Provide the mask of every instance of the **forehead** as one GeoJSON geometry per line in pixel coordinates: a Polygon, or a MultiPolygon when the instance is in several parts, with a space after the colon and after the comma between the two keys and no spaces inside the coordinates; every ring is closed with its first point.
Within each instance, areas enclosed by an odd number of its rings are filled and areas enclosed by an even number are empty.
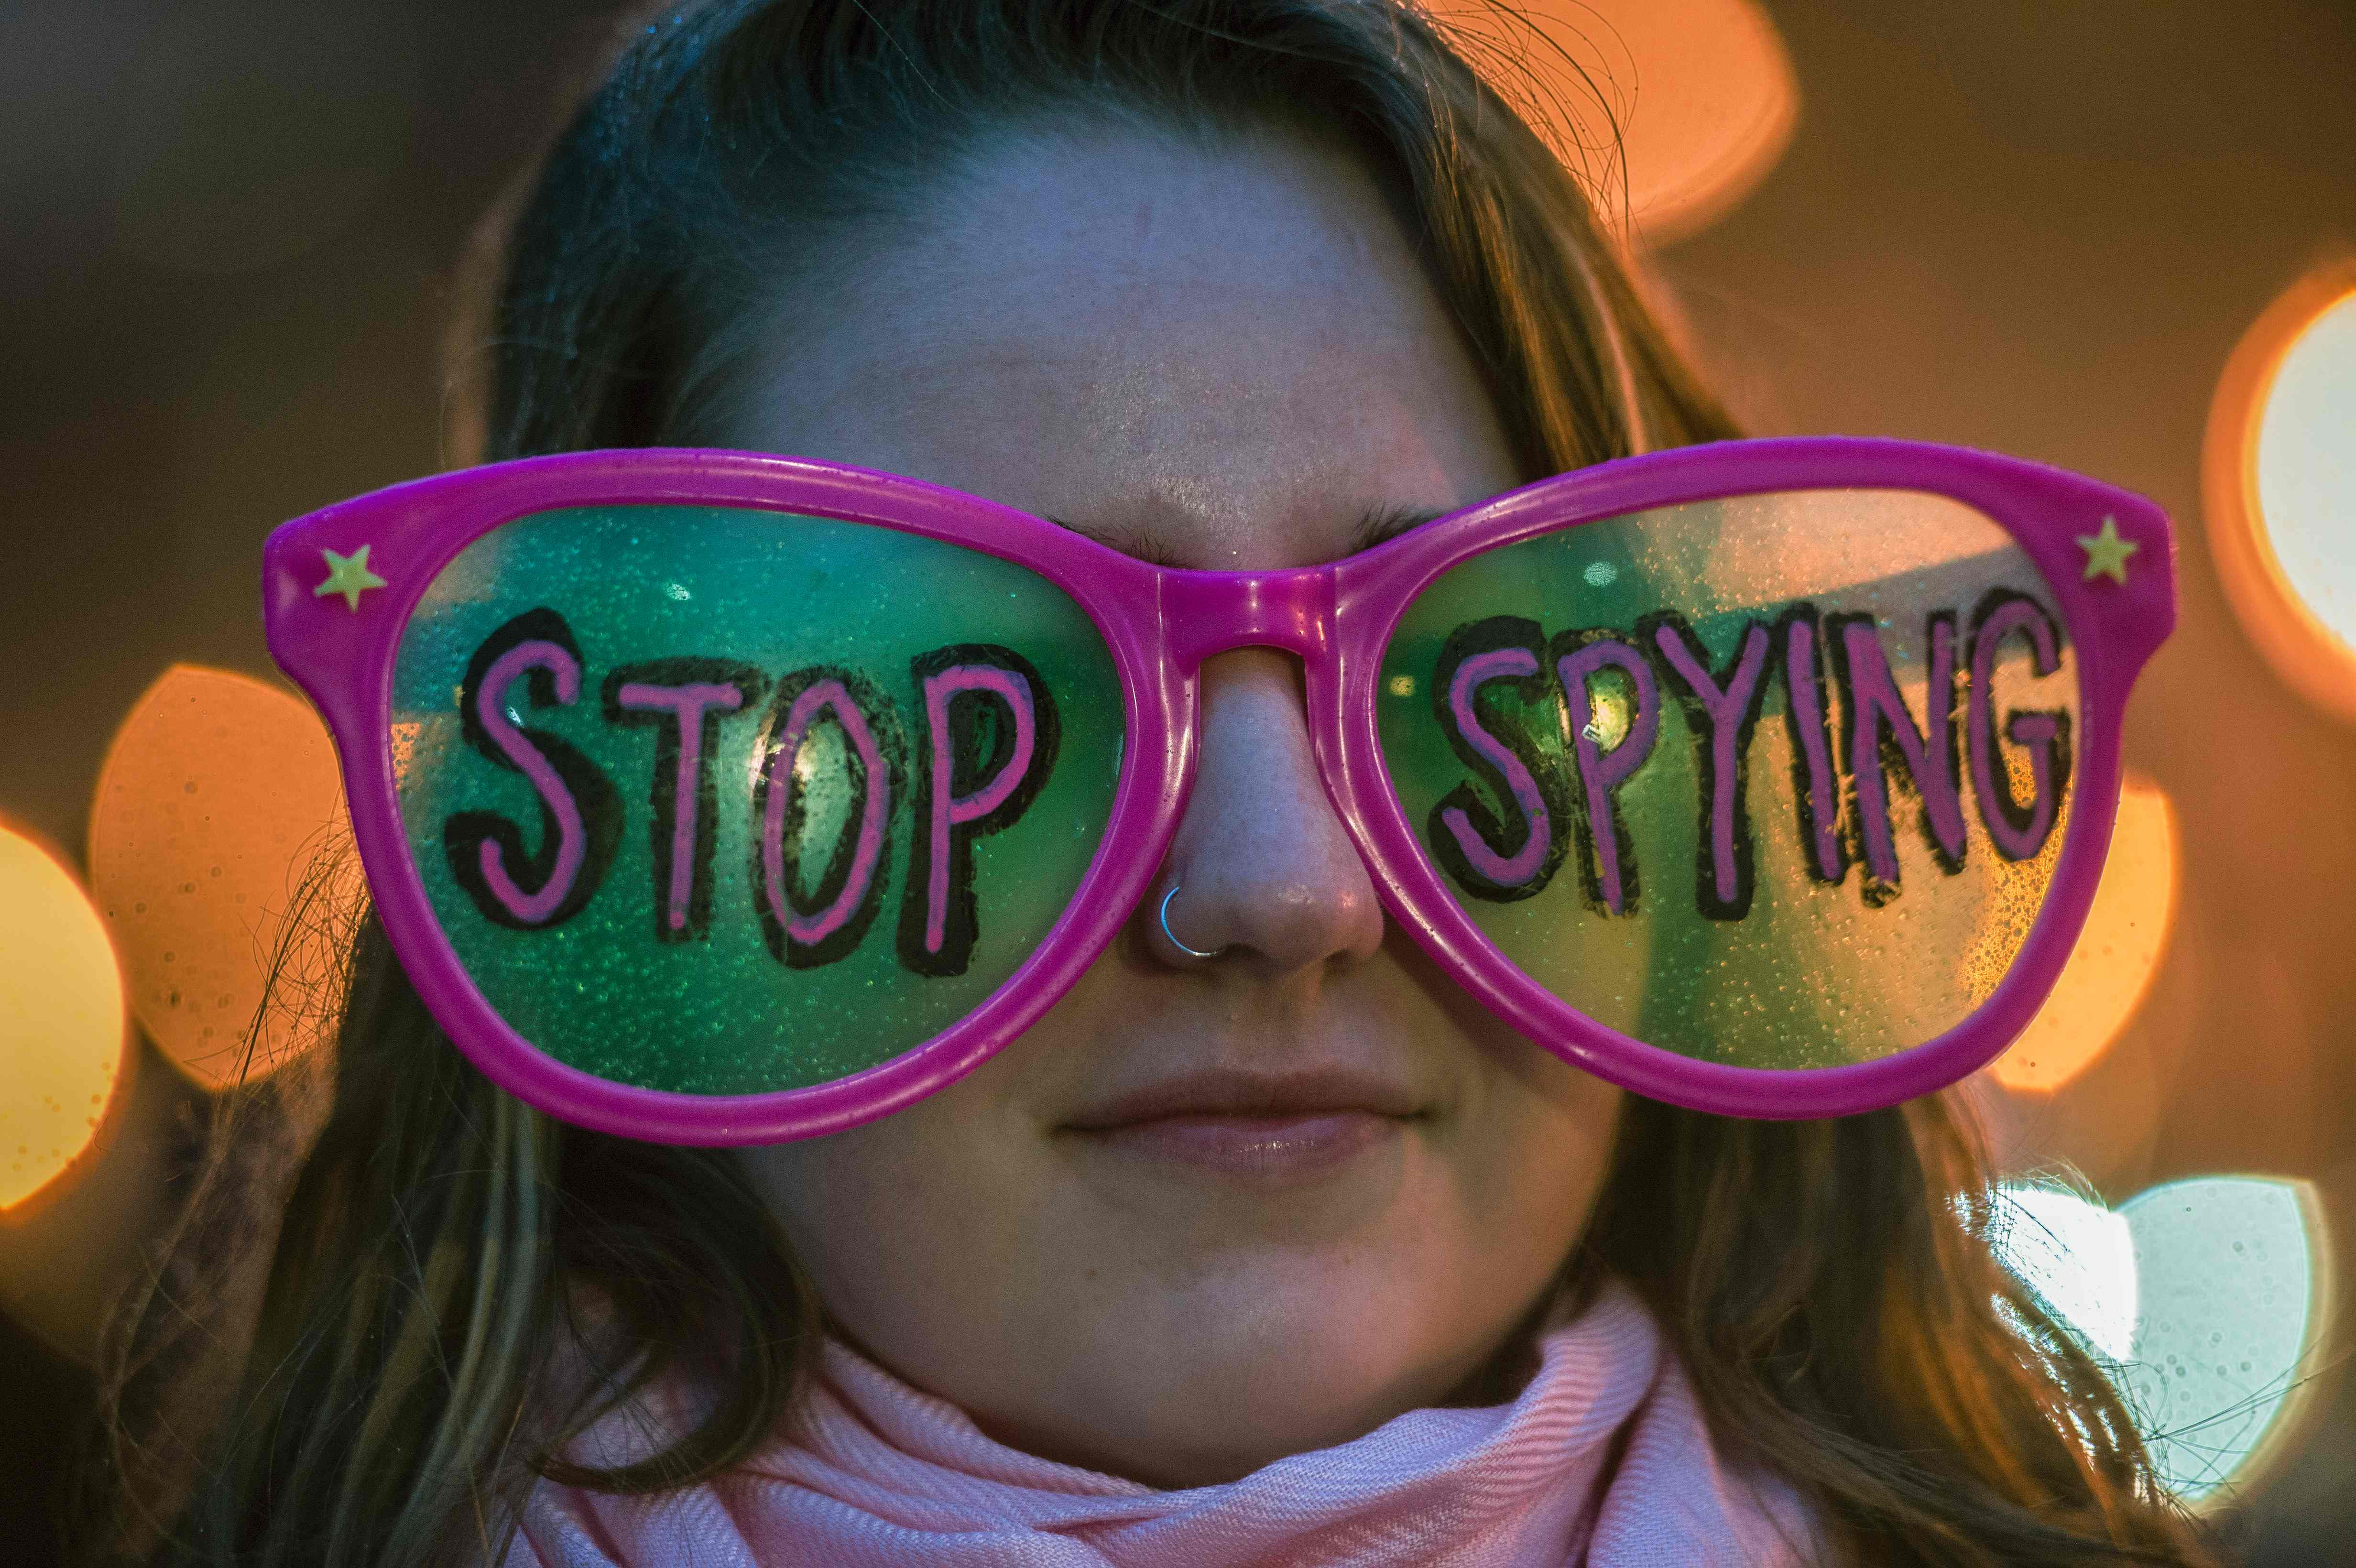
{"type": "Polygon", "coordinates": [[[1297,564],[1339,554],[1369,510],[1446,510],[1510,487],[1516,480],[1496,416],[1462,341],[1378,186],[1362,165],[1338,147],[1277,132],[1199,140],[1089,119],[1012,132],[946,185],[913,221],[877,227],[819,283],[783,289],[782,310],[763,340],[726,437],[734,443],[873,466],[972,491],[1184,564],[1228,569],[1297,564]]]}

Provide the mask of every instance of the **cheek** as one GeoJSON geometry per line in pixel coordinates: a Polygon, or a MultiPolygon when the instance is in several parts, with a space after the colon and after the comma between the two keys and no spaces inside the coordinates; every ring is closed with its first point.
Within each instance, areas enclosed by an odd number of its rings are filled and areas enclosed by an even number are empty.
{"type": "Polygon", "coordinates": [[[1518,1038],[1486,1049],[1493,1062],[1450,1125],[1434,1135],[1440,1152],[1455,1175],[1466,1215],[1465,1245],[1497,1257],[1509,1268],[1544,1276],[1559,1264],[1584,1230],[1609,1170],[1623,1094],[1518,1038]]]}
{"type": "Polygon", "coordinates": [[[1459,1061],[1462,1093],[1432,1132],[1434,1151],[1446,1168],[1465,1217],[1468,1245],[1523,1249],[1557,1265],[1582,1232],[1610,1168],[1625,1094],[1619,1088],[1582,1072],[1507,1028],[1440,973],[1426,954],[1394,932],[1384,951],[1413,989],[1398,998],[1401,1011],[1418,1004],[1437,1015],[1432,1031],[1449,1039],[1459,1061]]]}
{"type": "Polygon", "coordinates": [[[1021,1168],[1019,1142],[996,1135],[992,1106],[961,1104],[960,1084],[876,1123],[823,1138],[742,1151],[745,1168],[785,1228],[798,1259],[809,1269],[830,1314],[873,1347],[893,1346],[905,1355],[954,1332],[949,1298],[957,1297],[957,1320],[970,1321],[1004,1271],[1004,1260],[1037,1253],[1021,1194],[1037,1182],[1037,1173],[1021,1168]]]}

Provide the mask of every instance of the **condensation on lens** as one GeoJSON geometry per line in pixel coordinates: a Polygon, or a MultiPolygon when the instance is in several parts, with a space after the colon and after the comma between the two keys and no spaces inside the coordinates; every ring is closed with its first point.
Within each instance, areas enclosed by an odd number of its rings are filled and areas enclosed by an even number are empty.
{"type": "Polygon", "coordinates": [[[624,1084],[717,1095],[802,1087],[851,1074],[904,1052],[973,1010],[1029,957],[1067,906],[1104,835],[1122,748],[1122,706],[1109,654],[1078,606],[1034,573],[990,555],[885,528],[748,510],[626,506],[533,514],[490,532],[442,571],[403,634],[396,665],[391,736],[403,824],[430,904],[473,981],[509,1025],[557,1060],[624,1084]]]}
{"type": "Polygon", "coordinates": [[[1697,1059],[1752,1067],[1806,1069],[1877,1059],[1929,1040],[1967,1018],[2008,970],[2042,904],[2067,826],[2079,706],[2074,658],[2052,592],[2001,526],[1953,499],[1906,490],[1789,492],[1692,504],[1571,527],[1460,563],[1416,599],[1393,635],[1379,682],[1379,734],[1396,788],[1443,881],[1506,956],[1551,992],[1605,1025],[1697,1059]]]}

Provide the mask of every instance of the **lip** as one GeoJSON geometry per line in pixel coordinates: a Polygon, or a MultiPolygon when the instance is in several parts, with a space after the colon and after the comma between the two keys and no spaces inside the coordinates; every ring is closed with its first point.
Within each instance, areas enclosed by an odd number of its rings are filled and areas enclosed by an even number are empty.
{"type": "Polygon", "coordinates": [[[1406,1121],[1359,1109],[1294,1115],[1250,1116],[1183,1115],[1161,1117],[1083,1132],[1082,1137],[1096,1147],[1121,1156],[1186,1166],[1228,1177],[1280,1180],[1319,1176],[1344,1165],[1376,1145],[1398,1136],[1406,1121]]]}
{"type": "Polygon", "coordinates": [[[1422,1098],[1397,1081],[1360,1069],[1329,1068],[1280,1074],[1216,1070],[1167,1079],[1102,1101],[1065,1125],[1087,1145],[1115,1155],[1259,1182],[1315,1179],[1398,1136],[1408,1121],[1424,1108],[1422,1098]]]}
{"type": "Polygon", "coordinates": [[[1275,1074],[1218,1068],[1180,1075],[1119,1093],[1085,1109],[1064,1125],[1072,1131],[1100,1132],[1170,1118],[1281,1119],[1355,1112],[1393,1119],[1413,1115],[1424,1108],[1423,1098],[1400,1082],[1366,1070],[1336,1066],[1275,1074]]]}

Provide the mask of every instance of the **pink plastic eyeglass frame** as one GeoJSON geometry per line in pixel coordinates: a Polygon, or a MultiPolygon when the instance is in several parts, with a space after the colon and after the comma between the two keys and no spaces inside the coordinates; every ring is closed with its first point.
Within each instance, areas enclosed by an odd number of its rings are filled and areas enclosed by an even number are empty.
{"type": "Polygon", "coordinates": [[[2086,918],[2114,825],[2123,709],[2136,674],[2175,623],[2173,533],[2151,501],[2072,474],[1996,454],[1922,443],[1849,437],[1719,443],[1609,462],[1488,499],[1336,563],[1295,570],[1227,572],[1158,568],[1012,507],[904,477],[820,462],[740,452],[643,449],[531,458],[429,477],[350,500],[283,525],[265,545],[265,619],[271,653],[325,715],[339,754],[359,852],[391,946],[430,1011],[459,1050],[508,1091],[564,1121],[632,1139],[706,1147],[785,1141],[844,1129],[881,1116],[958,1080],[1013,1039],[1067,991],[1135,911],[1157,873],[1185,806],[1196,761],[1200,667],[1214,654],[1251,645],[1277,648],[1302,660],[1309,730],[1328,795],[1394,917],[1457,982],[1505,1021],[1579,1068],[1642,1094],[1709,1113],[1760,1118],[1822,1117],[1882,1107],[1946,1086],[1993,1058],[2025,1029],[2053,986],[2086,918]],[[389,735],[391,681],[400,636],[419,599],[449,560],[493,528],[534,511],[635,504],[748,508],[862,522],[945,540],[1018,563],[1068,593],[1102,634],[1120,679],[1129,741],[1103,842],[1066,910],[1038,949],[979,1008],[934,1038],[856,1076],[802,1089],[739,1096],[698,1096],[611,1083],[566,1066],[510,1029],[472,984],[431,910],[401,823],[389,735]],[[1377,741],[1375,682],[1391,630],[1421,590],[1465,558],[1571,525],[1740,494],[1849,488],[1928,491],[1968,505],[2006,528],[2046,579],[2076,652],[2081,700],[2072,809],[2047,901],[2011,970],[1977,1010],[1942,1036],[1882,1060],[1808,1071],[1762,1071],[1697,1061],[1605,1028],[1538,987],[1499,953],[1447,889],[1393,793],[1377,741]],[[2124,581],[2099,574],[2084,539],[2116,538],[2135,549],[2124,581]]]}

